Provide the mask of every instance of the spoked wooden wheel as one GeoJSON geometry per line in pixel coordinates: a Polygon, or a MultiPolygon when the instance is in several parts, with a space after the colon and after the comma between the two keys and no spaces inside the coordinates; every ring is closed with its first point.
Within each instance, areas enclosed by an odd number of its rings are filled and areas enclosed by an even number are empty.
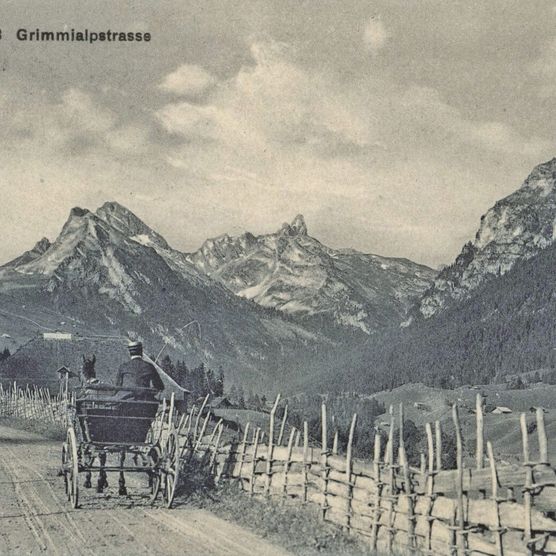
{"type": "Polygon", "coordinates": [[[169,435],[166,442],[164,457],[165,459],[165,483],[164,498],[167,508],[171,508],[173,503],[179,478],[180,463],[178,437],[177,431],[172,430],[169,435]]]}
{"type": "Polygon", "coordinates": [[[74,509],[78,507],[79,492],[78,477],[79,470],[78,463],[78,458],[77,441],[75,431],[73,427],[69,427],[67,435],[67,451],[66,458],[67,456],[68,480],[68,491],[69,489],[68,497],[74,509]]]}
{"type": "Polygon", "coordinates": [[[151,495],[150,497],[151,503],[155,501],[160,491],[161,485],[161,470],[160,466],[161,462],[161,452],[160,447],[157,445],[152,447],[148,455],[149,463],[153,470],[151,471],[150,476],[151,495]]]}
{"type": "Polygon", "coordinates": [[[67,444],[65,441],[62,446],[62,452],[61,456],[62,462],[62,473],[64,481],[64,485],[65,493],[69,499],[68,471],[67,464],[68,463],[67,450],[67,444]]]}

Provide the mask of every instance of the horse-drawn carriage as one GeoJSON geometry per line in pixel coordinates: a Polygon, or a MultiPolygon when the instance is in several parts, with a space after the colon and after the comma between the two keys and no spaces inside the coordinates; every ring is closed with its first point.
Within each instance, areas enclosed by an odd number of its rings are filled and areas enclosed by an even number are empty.
{"type": "Polygon", "coordinates": [[[119,494],[126,495],[125,473],[134,472],[147,474],[151,502],[155,501],[162,489],[164,502],[169,509],[172,505],[179,476],[180,458],[177,432],[172,429],[164,432],[157,415],[161,408],[154,395],[157,391],[150,388],[125,388],[96,384],[87,385],[87,395],[76,398],[73,422],[68,428],[66,441],[62,449],[62,473],[68,498],[74,509],[79,505],[79,475],[85,473],[84,487],[91,488],[92,473],[98,473],[97,492],[101,492],[108,486],[107,472],[119,472],[119,494]]]}

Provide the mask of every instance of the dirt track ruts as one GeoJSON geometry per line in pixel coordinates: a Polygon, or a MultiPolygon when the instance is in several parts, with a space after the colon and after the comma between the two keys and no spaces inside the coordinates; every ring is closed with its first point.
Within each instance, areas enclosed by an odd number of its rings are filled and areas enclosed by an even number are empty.
{"type": "Polygon", "coordinates": [[[60,460],[61,443],[44,439],[31,433],[0,426],[0,554],[113,555],[159,555],[287,555],[286,551],[269,543],[237,525],[225,521],[208,512],[181,506],[178,498],[176,509],[169,510],[153,507],[149,504],[143,476],[129,480],[130,496],[122,497],[116,495],[117,475],[110,474],[111,486],[105,494],[97,495],[94,490],[80,489],[81,507],[76,510],[71,509],[64,492],[63,481],[57,474],[60,460]]]}

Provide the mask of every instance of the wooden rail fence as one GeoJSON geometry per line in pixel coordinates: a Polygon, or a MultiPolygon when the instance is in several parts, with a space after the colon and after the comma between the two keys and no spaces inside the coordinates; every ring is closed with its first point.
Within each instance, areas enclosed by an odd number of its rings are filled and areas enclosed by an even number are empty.
{"type": "MultiPolygon", "coordinates": [[[[207,410],[208,396],[201,406],[181,415],[175,412],[173,398],[164,400],[154,425],[154,431],[164,443],[169,429],[178,429],[181,457],[185,469],[194,460],[206,467],[216,480],[237,480],[248,495],[269,497],[317,506],[323,518],[367,539],[371,549],[388,554],[394,550],[417,555],[483,555],[504,556],[556,554],[556,473],[548,459],[548,444],[543,411],[540,407],[535,414],[538,455],[531,454],[526,414],[521,414],[522,462],[518,465],[502,464],[495,461],[492,444],[485,438],[482,399],[477,398],[475,459],[473,466],[465,466],[461,428],[457,405],[451,409],[456,439],[456,469],[442,469],[442,431],[440,421],[425,424],[426,448],[418,467],[409,465],[403,436],[404,418],[402,405],[398,417],[391,406],[386,434],[376,434],[371,458],[366,461],[352,457],[357,415],[353,415],[345,455],[338,455],[338,434],[334,435],[329,448],[329,422],[326,405],[322,404],[321,443],[310,442],[307,421],[301,431],[286,427],[287,410],[279,427],[275,419],[280,397],[274,403],[267,432],[247,424],[239,438],[207,410]]],[[[20,388],[15,385],[0,389],[0,414],[63,423],[72,418],[66,400],[38,388],[20,388]]]]}
{"type": "Polygon", "coordinates": [[[501,464],[495,461],[492,445],[484,435],[482,398],[477,401],[477,437],[473,467],[464,465],[463,443],[458,408],[453,405],[452,418],[456,439],[456,469],[442,469],[442,431],[440,422],[425,424],[427,447],[418,467],[409,466],[403,435],[403,406],[397,416],[391,407],[384,450],[382,435],[376,434],[372,459],[366,461],[352,458],[352,450],[358,416],[353,415],[345,455],[338,455],[337,434],[330,449],[326,404],[322,406],[322,435],[320,446],[309,445],[308,426],[304,423],[302,432],[291,427],[289,434],[284,435],[284,418],[280,427],[276,427],[275,416],[279,398],[272,409],[266,442],[261,442],[262,430],[246,426],[240,439],[219,447],[213,430],[208,440],[197,441],[198,450],[212,452],[209,462],[217,479],[238,480],[249,495],[273,497],[302,504],[313,504],[319,507],[323,518],[367,539],[371,548],[387,554],[395,550],[410,554],[454,555],[480,554],[498,556],[556,554],[556,474],[548,459],[548,443],[542,409],[537,410],[535,418],[539,452],[533,457],[529,449],[529,437],[525,413],[521,417],[523,460],[520,465],[501,464]],[[394,454],[395,439],[399,448],[394,454]]]}
{"type": "Polygon", "coordinates": [[[4,386],[0,383],[0,416],[6,416],[19,418],[32,421],[40,421],[46,423],[52,423],[65,427],[71,418],[71,414],[67,411],[68,405],[74,402],[71,393],[69,399],[64,392],[60,392],[53,394],[46,388],[42,388],[27,385],[23,387],[14,382],[8,386],[4,386]]]}

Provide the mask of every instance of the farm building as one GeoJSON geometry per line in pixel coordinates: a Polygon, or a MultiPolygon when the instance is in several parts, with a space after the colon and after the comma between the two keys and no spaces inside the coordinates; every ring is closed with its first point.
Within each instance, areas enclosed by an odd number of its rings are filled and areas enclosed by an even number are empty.
{"type": "Polygon", "coordinates": [[[209,400],[208,406],[212,409],[222,409],[229,408],[233,407],[233,405],[227,397],[221,396],[215,398],[210,401],[209,400]]]}
{"type": "Polygon", "coordinates": [[[490,412],[493,414],[508,414],[512,413],[512,410],[510,408],[503,406],[497,406],[490,412]]]}

